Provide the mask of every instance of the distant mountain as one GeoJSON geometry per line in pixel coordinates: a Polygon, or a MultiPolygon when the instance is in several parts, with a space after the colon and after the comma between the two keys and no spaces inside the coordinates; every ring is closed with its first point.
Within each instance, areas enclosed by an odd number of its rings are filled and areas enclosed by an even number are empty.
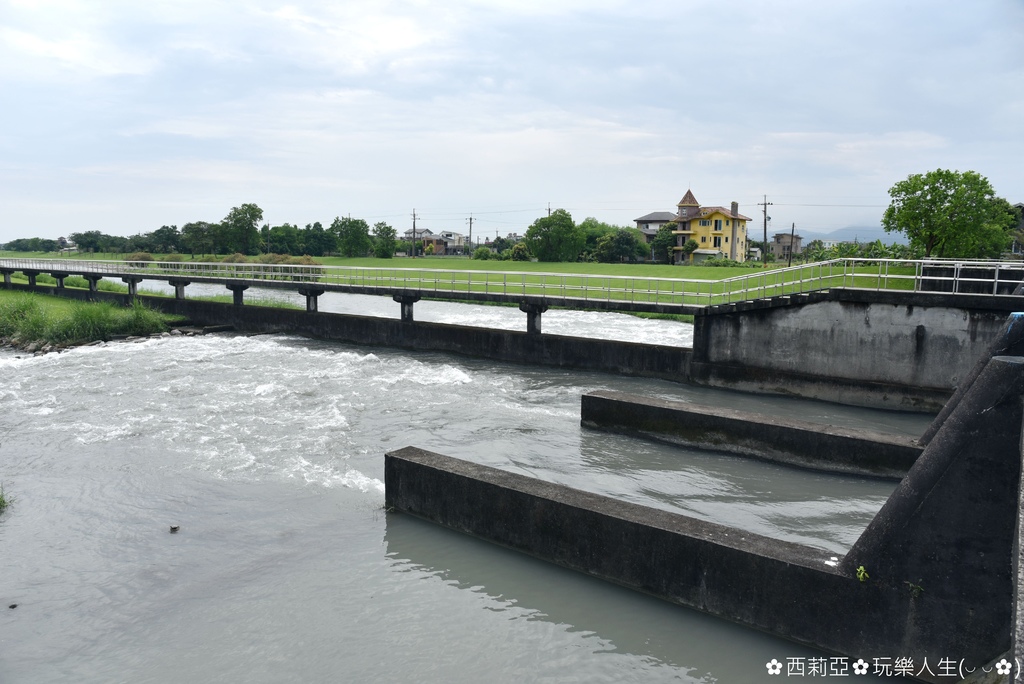
{"type": "Polygon", "coordinates": [[[803,242],[804,246],[815,239],[845,242],[869,243],[878,240],[885,244],[897,243],[906,245],[908,241],[905,236],[899,233],[886,233],[884,229],[879,226],[852,226],[835,230],[829,233],[801,230],[797,232],[804,238],[803,242]]]}

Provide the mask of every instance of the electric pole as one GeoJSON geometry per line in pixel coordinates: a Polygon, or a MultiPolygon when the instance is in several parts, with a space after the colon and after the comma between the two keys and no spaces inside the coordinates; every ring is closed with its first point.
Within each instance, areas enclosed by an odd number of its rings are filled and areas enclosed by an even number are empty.
{"type": "Polygon", "coordinates": [[[471,213],[468,219],[469,229],[469,239],[467,247],[467,250],[472,250],[472,226],[474,220],[471,213]]]}
{"type": "Polygon", "coordinates": [[[413,258],[416,259],[416,211],[414,208],[413,213],[413,258]]]}
{"type": "Polygon", "coordinates": [[[768,202],[765,194],[763,203],[758,204],[763,207],[764,227],[764,241],[762,247],[762,255],[764,268],[767,268],[768,237],[767,236],[767,222],[768,218],[767,213],[767,207],[773,204],[768,202]]]}
{"type": "Polygon", "coordinates": [[[550,218],[551,215],[551,211],[550,202],[548,202],[547,210],[547,214],[550,218]]]}

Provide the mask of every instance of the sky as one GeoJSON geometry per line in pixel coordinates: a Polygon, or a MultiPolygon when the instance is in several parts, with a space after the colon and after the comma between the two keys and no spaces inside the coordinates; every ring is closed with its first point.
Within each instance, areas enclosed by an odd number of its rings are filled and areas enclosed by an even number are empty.
{"type": "Polygon", "coordinates": [[[55,237],[88,230],[128,235],[193,221],[218,221],[244,202],[261,206],[266,224],[323,222],[347,215],[408,229],[415,210],[418,227],[467,233],[472,215],[474,237],[521,232],[551,207],[625,226],[649,211],[671,211],[689,188],[702,205],[739,206],[761,228],[763,200],[768,200],[769,230],[825,233],[852,226],[877,227],[895,181],[938,168],[978,171],[1010,202],[1024,202],[1024,0],[941,2],[930,0],[651,0],[363,0],[291,2],[0,0],[0,242],[22,237],[55,237]]]}

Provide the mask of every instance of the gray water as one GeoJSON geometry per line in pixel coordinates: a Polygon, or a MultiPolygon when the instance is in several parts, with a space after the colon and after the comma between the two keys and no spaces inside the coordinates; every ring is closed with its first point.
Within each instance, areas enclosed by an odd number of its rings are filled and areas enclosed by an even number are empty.
{"type": "Polygon", "coordinates": [[[32,358],[0,350],[0,480],[15,502],[0,518],[0,682],[280,682],[363,681],[479,682],[768,681],[767,660],[817,655],[808,649],[558,568],[402,515],[383,512],[383,452],[412,445],[842,553],[853,542],[894,487],[890,482],[821,474],[592,432],[579,426],[579,394],[596,389],[615,389],[917,435],[928,418],[703,390],[664,382],[515,366],[449,356],[343,346],[287,336],[207,336],[112,344],[32,358]]]}

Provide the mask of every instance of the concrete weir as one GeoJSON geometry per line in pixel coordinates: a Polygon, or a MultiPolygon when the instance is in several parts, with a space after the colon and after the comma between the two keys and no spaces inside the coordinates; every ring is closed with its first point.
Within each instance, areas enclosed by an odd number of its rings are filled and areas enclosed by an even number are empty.
{"type": "Polygon", "coordinates": [[[678,445],[750,457],[827,471],[901,479],[921,454],[923,448],[909,438],[862,430],[855,430],[677,401],[670,401],[611,391],[598,391],[581,396],[581,424],[589,428],[647,438],[678,445]]]}
{"type": "Polygon", "coordinates": [[[1017,588],[1017,522],[1020,509],[1021,430],[1024,419],[1024,358],[995,356],[971,384],[887,503],[845,557],[832,561],[828,552],[479,465],[410,447],[385,455],[386,506],[673,602],[854,659],[880,657],[912,659],[918,680],[950,681],[938,664],[956,662],[959,677],[1012,653],[1017,588]]]}

